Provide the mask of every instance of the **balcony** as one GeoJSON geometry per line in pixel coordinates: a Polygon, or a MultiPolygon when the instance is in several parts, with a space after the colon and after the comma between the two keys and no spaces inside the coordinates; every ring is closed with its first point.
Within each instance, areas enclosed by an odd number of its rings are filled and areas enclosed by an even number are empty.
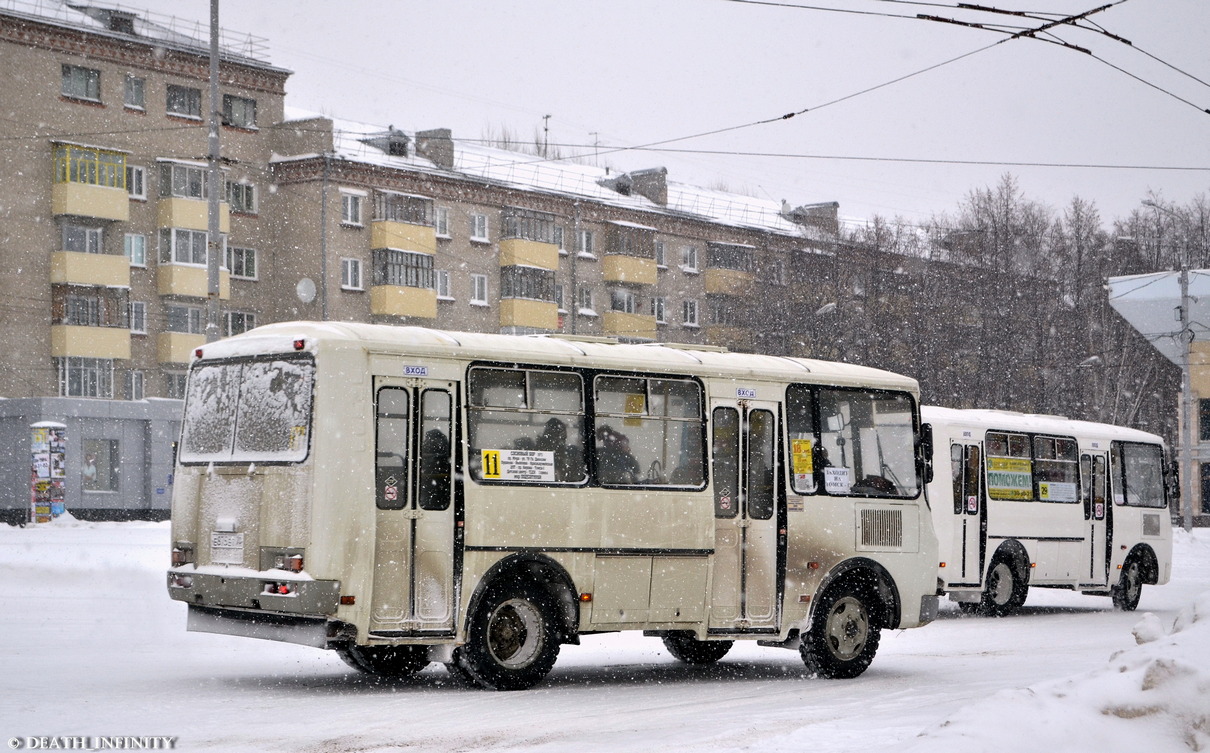
{"type": "Polygon", "coordinates": [[[706,325],[705,330],[706,342],[711,345],[723,347],[735,352],[750,351],[753,346],[753,335],[752,331],[744,327],[732,325],[706,325]]]}
{"type": "Polygon", "coordinates": [[[392,248],[431,254],[436,252],[436,232],[433,226],[386,220],[376,220],[371,223],[371,248],[392,248]]]}
{"type": "Polygon", "coordinates": [[[195,350],[205,345],[206,339],[205,334],[197,334],[173,332],[162,332],[157,337],[157,359],[158,363],[184,364],[189,363],[195,350]]]}
{"type": "MultiPolygon", "coordinates": [[[[208,271],[206,267],[171,264],[159,264],[156,270],[158,294],[162,296],[170,295],[201,298],[209,298],[208,271]]],[[[230,273],[226,270],[219,270],[220,282],[219,299],[226,300],[230,298],[230,273]]]]}
{"type": "Polygon", "coordinates": [[[51,356],[56,357],[79,357],[129,360],[131,356],[130,331],[123,327],[51,325],[51,356]]]}
{"type": "Polygon", "coordinates": [[[611,282],[648,285],[656,285],[658,273],[656,263],[654,259],[620,255],[605,255],[602,260],[602,273],[605,282],[611,282]]]}
{"type": "Polygon", "coordinates": [[[435,289],[390,285],[375,285],[370,288],[370,300],[371,314],[377,316],[409,317],[427,319],[437,319],[437,297],[435,289]]]}
{"type": "Polygon", "coordinates": [[[742,271],[724,268],[709,268],[704,271],[703,278],[706,293],[745,297],[751,296],[755,290],[755,278],[751,273],[742,271]]]}
{"type": "Polygon", "coordinates": [[[499,258],[501,267],[512,266],[522,266],[535,267],[548,270],[557,270],[559,266],[559,256],[557,244],[530,240],[521,238],[509,238],[499,241],[499,258]]]}
{"type": "Polygon", "coordinates": [[[124,222],[129,220],[129,196],[124,188],[72,182],[56,182],[52,188],[52,212],[54,216],[69,215],[124,222]]]}
{"type": "Polygon", "coordinates": [[[501,298],[500,303],[500,321],[501,327],[509,327],[528,328],[552,331],[558,330],[559,320],[557,304],[550,301],[514,298],[501,298]]]}
{"type": "Polygon", "coordinates": [[[64,284],[115,287],[130,287],[130,261],[123,255],[97,254],[62,251],[51,254],[51,283],[64,284]]]}
{"type": "MultiPolygon", "coordinates": [[[[158,226],[162,228],[179,228],[202,231],[208,231],[208,201],[203,199],[179,198],[161,198],[158,203],[158,226]]],[[[229,206],[227,202],[219,202],[219,221],[221,233],[229,233],[230,227],[229,206]]]]}
{"type": "Polygon", "coordinates": [[[652,340],[656,339],[657,327],[655,316],[625,313],[617,311],[606,311],[602,316],[603,334],[622,338],[652,340]]]}

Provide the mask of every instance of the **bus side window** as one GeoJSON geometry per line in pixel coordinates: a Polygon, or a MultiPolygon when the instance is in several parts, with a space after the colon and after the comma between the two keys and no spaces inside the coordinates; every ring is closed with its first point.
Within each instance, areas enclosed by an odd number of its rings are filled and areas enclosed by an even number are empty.
{"type": "Polygon", "coordinates": [[[739,471],[739,421],[738,412],[732,408],[716,408],[713,412],[713,428],[712,455],[714,488],[715,518],[734,518],[738,513],[739,471]]]}
{"type": "Polygon", "coordinates": [[[421,395],[422,419],[419,456],[417,497],[419,508],[427,510],[443,510],[448,508],[450,502],[451,480],[451,400],[448,392],[441,390],[427,390],[421,395]]]}
{"type": "Polygon", "coordinates": [[[748,456],[747,461],[748,517],[758,520],[767,520],[772,517],[775,507],[774,482],[774,418],[771,412],[763,410],[751,411],[748,417],[748,456]]]}
{"type": "Polygon", "coordinates": [[[406,458],[408,453],[409,397],[407,390],[398,388],[385,388],[378,391],[376,418],[376,505],[382,509],[404,509],[407,505],[407,475],[406,458]]]}

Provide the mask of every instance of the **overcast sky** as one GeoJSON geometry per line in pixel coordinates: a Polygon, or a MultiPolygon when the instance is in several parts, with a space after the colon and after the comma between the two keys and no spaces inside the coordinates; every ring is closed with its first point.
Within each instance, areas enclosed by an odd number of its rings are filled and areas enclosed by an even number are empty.
{"type": "MultiPolygon", "coordinates": [[[[1105,221],[1127,214],[1151,190],[1182,204],[1210,190],[1210,85],[1210,52],[1210,3],[1206,0],[1127,0],[1088,18],[1134,47],[1093,31],[1059,27],[1058,37],[1093,54],[1009,34],[914,18],[926,14],[978,23],[1040,26],[1041,21],[954,9],[957,0],[912,3],[895,0],[794,0],[782,4],[720,0],[341,0],[224,0],[219,25],[267,38],[271,63],[292,70],[286,104],[344,118],[407,130],[448,127],[457,138],[477,139],[503,129],[528,140],[541,132],[549,114],[549,143],[565,154],[586,154],[621,170],[665,165],[673,179],[799,204],[838,200],[844,217],[897,216],[920,222],[937,212],[952,212],[972,188],[995,185],[1006,171],[1015,174],[1026,196],[1060,210],[1076,195],[1096,203],[1105,221]],[[938,164],[943,161],[1143,166],[1139,169],[1044,167],[998,164],[938,164]],[[644,151],[611,151],[720,130],[733,129],[644,151]],[[793,118],[736,129],[732,128],[806,110],[793,118]],[[905,80],[860,93],[939,64],[905,80]]],[[[1077,15],[1115,0],[988,0],[987,5],[1005,9],[1077,15]]],[[[133,0],[130,4],[207,23],[210,0],[133,0]]]]}

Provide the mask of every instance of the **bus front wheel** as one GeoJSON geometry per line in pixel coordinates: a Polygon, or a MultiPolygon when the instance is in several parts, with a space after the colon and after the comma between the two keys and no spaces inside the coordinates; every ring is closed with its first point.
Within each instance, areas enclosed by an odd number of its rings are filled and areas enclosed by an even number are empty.
{"type": "Polygon", "coordinates": [[[664,634],[662,639],[665,647],[672,656],[684,663],[694,665],[712,664],[720,660],[729,652],[733,645],[733,641],[698,641],[690,631],[672,631],[664,634]]]}
{"type": "Polygon", "coordinates": [[[466,644],[457,648],[453,658],[457,674],[481,687],[497,690],[517,690],[529,688],[539,683],[552,669],[559,652],[559,634],[550,617],[552,613],[546,593],[534,584],[518,583],[510,585],[492,586],[482,599],[469,625],[466,644]]]}
{"type": "Polygon", "coordinates": [[[850,679],[861,675],[872,661],[878,648],[880,637],[880,624],[875,608],[876,603],[867,590],[851,585],[842,585],[828,589],[817,604],[810,631],[801,637],[800,653],[807,668],[820,677],[832,679],[850,679]]]}
{"type": "Polygon", "coordinates": [[[1141,596],[1142,586],[1142,572],[1138,558],[1132,557],[1123,567],[1119,582],[1112,590],[1112,600],[1115,608],[1122,611],[1134,611],[1137,607],[1141,596]]]}
{"type": "Polygon", "coordinates": [[[358,671],[372,675],[386,677],[401,677],[413,674],[427,667],[430,662],[427,656],[427,647],[410,645],[388,646],[369,646],[347,645],[336,650],[344,662],[358,671]]]}

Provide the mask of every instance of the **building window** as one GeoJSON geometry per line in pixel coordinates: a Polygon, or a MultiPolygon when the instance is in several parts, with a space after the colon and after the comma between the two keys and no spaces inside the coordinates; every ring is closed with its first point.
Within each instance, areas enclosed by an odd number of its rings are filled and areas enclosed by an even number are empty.
{"type": "Polygon", "coordinates": [[[453,300],[451,289],[451,276],[449,270],[435,270],[436,291],[438,299],[447,300],[453,300]]]}
{"type": "Polygon", "coordinates": [[[168,398],[181,399],[185,397],[187,381],[187,372],[182,372],[171,371],[165,373],[165,393],[168,398]]]}
{"type": "Polygon", "coordinates": [[[636,298],[634,292],[628,289],[622,288],[616,288],[611,291],[611,310],[617,312],[632,314],[636,314],[636,298]]]}
{"type": "Polygon", "coordinates": [[[84,455],[82,471],[83,489],[87,491],[115,492],[119,490],[119,473],[120,461],[119,444],[118,440],[98,439],[86,440],[82,442],[84,455]]]}
{"type": "MultiPolygon", "coordinates": [[[[161,228],[160,236],[159,262],[163,264],[184,264],[207,265],[207,246],[208,234],[204,231],[193,230],[178,228],[161,228]]],[[[222,247],[226,248],[226,237],[222,236],[222,247]]]]}
{"type": "Polygon", "coordinates": [[[563,226],[559,225],[554,225],[554,242],[557,246],[560,254],[567,255],[565,240],[565,231],[563,226]]]}
{"type": "Polygon", "coordinates": [[[470,303],[473,305],[484,306],[488,306],[488,280],[486,275],[480,274],[471,274],[471,292],[470,303]]]}
{"type": "Polygon", "coordinates": [[[230,206],[230,211],[245,214],[256,214],[258,209],[256,185],[247,183],[227,182],[226,187],[227,200],[230,206]]]}
{"type": "Polygon", "coordinates": [[[770,263],[767,269],[768,281],[771,285],[778,286],[786,286],[788,283],[785,260],[777,260],[770,263]]]}
{"type": "Polygon", "coordinates": [[[143,400],[145,397],[145,377],[144,372],[137,370],[127,371],[127,394],[129,400],[143,400]]]}
{"type": "Polygon", "coordinates": [[[124,252],[129,261],[132,266],[146,267],[146,236],[141,234],[126,234],[124,237],[124,252]]]}
{"type": "Polygon", "coordinates": [[[146,168],[139,166],[134,166],[126,165],[126,187],[128,195],[131,199],[136,199],[143,200],[147,198],[146,189],[146,168]]]}
{"type": "Polygon", "coordinates": [[[687,327],[699,327],[697,300],[683,300],[682,315],[683,325],[687,327]]]}
{"type": "Polygon", "coordinates": [[[224,336],[230,336],[240,334],[248,331],[256,327],[256,315],[253,313],[245,312],[231,311],[224,314],[224,336]]]}
{"type": "Polygon", "coordinates": [[[341,288],[349,290],[363,290],[362,269],[362,265],[361,260],[352,258],[341,258],[341,288]]]}
{"type": "Polygon", "coordinates": [[[432,200],[424,197],[385,191],[376,191],[374,195],[374,221],[387,221],[426,226],[432,226],[432,200]]]}
{"type": "Polygon", "coordinates": [[[710,268],[719,268],[751,273],[753,266],[753,251],[751,247],[734,244],[714,243],[707,244],[708,264],[710,268]]]}
{"type": "Polygon", "coordinates": [[[166,317],[166,331],[171,332],[190,334],[204,334],[206,321],[205,311],[202,307],[175,305],[166,305],[165,309],[166,317]]]}
{"type": "Polygon", "coordinates": [[[554,301],[554,271],[532,267],[518,266],[509,266],[501,269],[500,276],[501,289],[500,294],[502,298],[548,301],[554,301]]]}
{"type": "Polygon", "coordinates": [[[226,256],[226,264],[231,276],[235,278],[254,280],[258,279],[257,272],[257,263],[258,255],[256,250],[251,248],[229,247],[226,256]]]}
{"type": "Polygon", "coordinates": [[[511,239],[521,239],[550,244],[555,244],[554,227],[554,216],[547,213],[510,207],[504,210],[502,214],[502,226],[501,237],[511,239]]]}
{"type": "Polygon", "coordinates": [[[577,291],[577,306],[579,314],[587,316],[595,316],[596,314],[593,303],[593,291],[591,287],[587,286],[580,286],[577,291]]]}
{"type": "Polygon", "coordinates": [[[124,104],[126,108],[139,110],[145,110],[145,79],[127,74],[125,78],[124,99],[124,104]]]}
{"type": "Polygon", "coordinates": [[[652,301],[653,312],[656,322],[661,324],[666,323],[666,299],[663,297],[654,297],[652,301]]]}
{"type": "Polygon", "coordinates": [[[698,272],[698,255],[697,248],[693,246],[684,246],[681,250],[681,270],[688,272],[698,272]]]}
{"type": "Polygon", "coordinates": [[[655,246],[654,257],[658,268],[666,268],[666,258],[665,243],[662,241],[656,241],[655,246]]]}
{"type": "Polygon", "coordinates": [[[256,100],[225,94],[222,99],[222,125],[251,129],[256,128],[256,100]]]}
{"type": "Polygon", "coordinates": [[[56,359],[59,378],[59,395],[66,397],[80,397],[113,399],[112,385],[113,363],[112,359],[104,359],[69,356],[56,359]]]}
{"type": "Polygon", "coordinates": [[[66,97],[87,101],[100,102],[100,70],[65,64],[62,67],[62,86],[61,93],[66,97]]]}
{"type": "Polygon", "coordinates": [[[56,144],[54,151],[54,181],[58,183],[69,182],[125,189],[126,185],[125,153],[66,144],[56,144]]]}
{"type": "Polygon", "coordinates": [[[450,238],[450,209],[447,207],[439,207],[435,209],[435,229],[437,237],[450,238]]]}
{"type": "Polygon", "coordinates": [[[735,306],[730,301],[724,298],[710,300],[709,303],[710,324],[714,325],[723,326],[736,326],[740,325],[738,313],[735,306]]]}
{"type": "Polygon", "coordinates": [[[578,255],[582,257],[591,258],[595,258],[595,245],[594,234],[592,230],[583,229],[578,231],[578,255]]]}
{"type": "Polygon", "coordinates": [[[554,290],[555,296],[555,302],[559,312],[566,312],[566,285],[560,284],[555,286],[554,290]]]}
{"type": "Polygon", "coordinates": [[[470,240],[474,242],[489,242],[488,219],[487,215],[483,214],[474,213],[469,216],[470,230],[470,240]]]}
{"type": "Polygon", "coordinates": [[[341,220],[342,224],[354,226],[362,226],[362,203],[363,195],[344,191],[341,192],[342,210],[341,220]]]}
{"type": "Polygon", "coordinates": [[[169,114],[196,119],[202,119],[201,96],[200,89],[170,84],[167,86],[166,105],[166,110],[169,114]]]}
{"type": "Polygon", "coordinates": [[[201,166],[166,162],[161,164],[160,193],[161,197],[170,197],[196,199],[208,199],[208,190],[206,176],[206,168],[201,166]]]}
{"type": "Polygon", "coordinates": [[[62,227],[62,247],[65,252],[99,254],[103,253],[103,229],[99,227],[93,227],[64,223],[62,227]]]}
{"type": "Polygon", "coordinates": [[[146,303],[141,301],[131,301],[129,304],[129,325],[131,333],[140,334],[146,334],[146,303]]]}
{"type": "MultiPolygon", "coordinates": [[[[1198,417],[1199,435],[1200,442],[1210,441],[1210,399],[1199,399],[1199,413],[1198,417]]],[[[1210,463],[1206,465],[1210,468],[1210,463]]]]}
{"type": "Polygon", "coordinates": [[[394,249],[376,249],[372,251],[373,257],[373,285],[386,285],[428,289],[433,288],[433,256],[425,254],[394,249]]]}
{"type": "Polygon", "coordinates": [[[70,326],[101,326],[101,302],[99,298],[92,296],[68,295],[65,301],[65,309],[63,323],[70,326]]]}

